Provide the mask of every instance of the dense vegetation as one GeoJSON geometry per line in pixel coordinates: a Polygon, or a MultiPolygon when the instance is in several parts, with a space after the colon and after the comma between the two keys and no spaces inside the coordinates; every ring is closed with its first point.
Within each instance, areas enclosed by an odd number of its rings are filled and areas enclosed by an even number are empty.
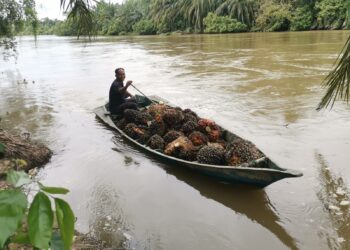
{"type": "MultiPolygon", "coordinates": [[[[350,27],[349,17],[350,11],[350,1],[342,0],[261,0],[257,1],[251,0],[196,0],[192,1],[182,0],[127,0],[122,4],[107,3],[102,0],[92,7],[93,31],[98,35],[119,35],[130,33],[145,35],[177,31],[192,32],[223,33],[253,31],[295,31],[321,29],[346,29],[350,27]]],[[[75,35],[80,34],[77,24],[70,18],[64,21],[44,19],[39,22],[38,34],[75,35]]],[[[30,33],[31,29],[29,24],[25,30],[26,34],[30,33]]]]}
{"type": "Polygon", "coordinates": [[[21,1],[7,0],[1,0],[0,3],[0,47],[4,47],[5,49],[3,53],[5,57],[12,56],[16,51],[16,42],[14,38],[15,35],[26,26],[26,29],[35,34],[35,31],[38,25],[38,22],[35,10],[35,4],[34,0],[25,0],[21,1]]]}

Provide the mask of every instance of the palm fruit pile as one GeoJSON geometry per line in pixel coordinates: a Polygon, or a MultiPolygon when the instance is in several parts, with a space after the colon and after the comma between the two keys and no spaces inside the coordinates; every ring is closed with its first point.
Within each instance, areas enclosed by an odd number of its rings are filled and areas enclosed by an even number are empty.
{"type": "Polygon", "coordinates": [[[164,104],[152,104],[146,109],[140,111],[136,110],[125,110],[123,115],[120,119],[116,121],[116,125],[124,131],[127,135],[152,149],[162,152],[167,155],[189,161],[196,161],[200,163],[216,165],[224,165],[237,166],[243,163],[263,157],[264,155],[250,142],[239,138],[231,142],[224,141],[221,128],[213,121],[199,117],[196,113],[189,109],[174,108],[164,104]]]}

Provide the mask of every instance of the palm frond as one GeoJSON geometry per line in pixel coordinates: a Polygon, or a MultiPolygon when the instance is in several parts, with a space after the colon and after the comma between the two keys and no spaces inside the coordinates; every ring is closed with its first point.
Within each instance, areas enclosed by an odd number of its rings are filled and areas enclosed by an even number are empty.
{"type": "Polygon", "coordinates": [[[339,99],[349,103],[350,87],[350,35],[343,49],[338,58],[339,61],[337,65],[330,73],[325,79],[323,85],[327,89],[325,94],[318,106],[317,110],[322,110],[320,109],[326,108],[330,105],[330,109],[332,109],[335,101],[339,99]]]}
{"type": "Polygon", "coordinates": [[[68,13],[68,19],[71,19],[77,26],[77,31],[78,39],[80,35],[85,35],[89,36],[90,39],[92,35],[94,35],[96,31],[95,26],[93,20],[93,14],[91,10],[92,8],[92,2],[98,2],[95,0],[60,0],[61,8],[64,12],[68,13]]]}

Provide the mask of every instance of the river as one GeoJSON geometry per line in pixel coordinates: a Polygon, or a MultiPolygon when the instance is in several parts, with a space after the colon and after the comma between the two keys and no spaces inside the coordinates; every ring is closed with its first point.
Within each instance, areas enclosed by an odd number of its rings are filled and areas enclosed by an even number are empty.
{"type": "Polygon", "coordinates": [[[127,240],[124,247],[134,249],[350,249],[350,210],[348,205],[343,205],[350,197],[350,106],[338,101],[332,110],[315,111],[315,109],[325,91],[319,86],[333,65],[348,36],[349,31],[314,31],[316,32],[260,33],[205,35],[147,36],[98,38],[90,43],[75,39],[40,35],[36,43],[33,37],[19,37],[17,62],[0,60],[0,126],[17,133],[29,132],[32,138],[41,140],[54,151],[53,159],[39,172],[37,179],[50,186],[64,186],[71,191],[65,198],[71,205],[77,217],[76,229],[85,233],[90,232],[116,248],[122,234],[127,240]],[[282,180],[260,190],[240,185],[226,185],[177,167],[164,164],[124,142],[118,134],[108,129],[96,119],[92,109],[105,103],[116,67],[125,67],[127,79],[133,80],[135,85],[145,93],[158,95],[184,108],[191,108],[201,116],[213,119],[222,126],[253,142],[267,155],[281,167],[303,171],[303,177],[282,180]]]}

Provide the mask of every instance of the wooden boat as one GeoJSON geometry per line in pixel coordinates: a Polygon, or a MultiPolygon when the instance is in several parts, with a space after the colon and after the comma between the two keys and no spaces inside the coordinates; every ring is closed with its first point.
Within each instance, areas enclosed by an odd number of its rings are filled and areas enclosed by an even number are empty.
{"type": "MultiPolygon", "coordinates": [[[[127,135],[124,131],[117,127],[111,118],[110,114],[106,107],[106,104],[95,109],[94,112],[99,119],[107,125],[118,132],[126,139],[141,149],[152,154],[157,157],[176,166],[182,166],[208,176],[214,177],[218,180],[230,183],[241,183],[250,184],[262,188],[277,181],[285,178],[302,176],[302,173],[298,171],[285,169],[278,167],[275,163],[265,156],[259,159],[255,160],[236,166],[227,166],[203,164],[193,161],[188,161],[173,157],[152,149],[145,145],[138,142],[127,135]]],[[[229,142],[238,137],[237,135],[221,127],[222,131],[222,134],[225,141],[229,142]]],[[[167,101],[157,96],[150,96],[150,99],[155,102],[162,102],[171,106],[167,101]]],[[[144,106],[150,103],[144,102],[144,106]]]]}

